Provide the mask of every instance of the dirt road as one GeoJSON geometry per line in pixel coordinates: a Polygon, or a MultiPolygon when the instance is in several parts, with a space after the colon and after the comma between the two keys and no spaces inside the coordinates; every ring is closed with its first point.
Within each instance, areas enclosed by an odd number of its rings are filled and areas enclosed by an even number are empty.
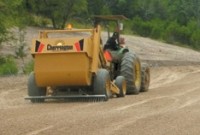
{"type": "Polygon", "coordinates": [[[135,50],[143,60],[162,61],[160,66],[156,62],[152,64],[151,73],[151,82],[149,92],[141,93],[138,95],[129,95],[124,98],[113,98],[106,102],[48,102],[41,104],[33,104],[28,101],[25,101],[24,98],[27,94],[27,76],[0,77],[0,135],[37,135],[35,134],[43,135],[55,134],[72,135],[126,135],[194,135],[199,135],[200,131],[200,69],[199,61],[200,63],[200,53],[187,49],[172,46],[148,39],[144,38],[127,36],[127,41],[130,45],[129,48],[135,50]]]}

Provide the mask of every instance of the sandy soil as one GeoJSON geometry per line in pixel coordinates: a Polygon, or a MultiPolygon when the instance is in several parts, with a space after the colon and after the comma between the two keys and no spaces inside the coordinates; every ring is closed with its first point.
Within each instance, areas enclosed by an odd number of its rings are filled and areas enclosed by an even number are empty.
{"type": "MultiPolygon", "coordinates": [[[[148,61],[151,65],[151,82],[149,92],[141,93],[138,95],[129,95],[124,98],[113,98],[106,102],[73,102],[51,101],[40,104],[33,104],[28,101],[25,101],[24,98],[27,94],[27,80],[28,76],[22,76],[0,77],[0,135],[23,135],[21,134],[29,135],[50,135],[48,134],[93,135],[95,134],[100,135],[123,135],[127,134],[134,135],[161,135],[165,134],[172,135],[199,135],[200,131],[200,82],[200,53],[194,51],[189,49],[182,48],[140,37],[126,36],[126,41],[130,49],[135,51],[143,61],[148,61]]],[[[35,31],[35,28],[29,28],[29,31],[35,31]]],[[[28,37],[30,38],[31,34],[29,33],[28,37]]]]}

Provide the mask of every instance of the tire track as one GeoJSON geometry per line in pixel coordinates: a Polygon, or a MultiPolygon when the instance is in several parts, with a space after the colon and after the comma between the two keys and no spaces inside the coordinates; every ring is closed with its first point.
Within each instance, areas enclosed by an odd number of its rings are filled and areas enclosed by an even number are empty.
{"type": "Polygon", "coordinates": [[[55,126],[52,125],[48,126],[44,128],[39,129],[26,134],[27,135],[35,135],[40,134],[40,133],[50,129],[54,127],[55,126]]]}

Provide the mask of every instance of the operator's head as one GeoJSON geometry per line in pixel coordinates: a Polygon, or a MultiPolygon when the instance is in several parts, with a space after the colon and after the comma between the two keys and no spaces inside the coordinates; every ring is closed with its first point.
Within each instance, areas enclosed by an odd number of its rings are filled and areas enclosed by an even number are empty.
{"type": "Polygon", "coordinates": [[[119,37],[119,33],[118,32],[114,32],[112,36],[113,38],[117,39],[119,37]]]}

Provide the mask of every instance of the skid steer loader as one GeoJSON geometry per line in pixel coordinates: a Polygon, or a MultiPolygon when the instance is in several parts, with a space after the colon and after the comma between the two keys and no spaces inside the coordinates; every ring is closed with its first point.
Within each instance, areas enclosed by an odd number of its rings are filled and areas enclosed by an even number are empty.
{"type": "Polygon", "coordinates": [[[93,98],[107,101],[111,97],[115,96],[119,97],[123,97],[127,94],[137,94],[141,91],[147,91],[149,84],[149,67],[146,65],[141,65],[140,61],[136,54],[129,51],[129,49],[120,45],[120,31],[119,27],[120,25],[119,20],[128,19],[121,15],[116,15],[114,16],[94,16],[94,28],[90,29],[79,29],[59,30],[44,30],[39,33],[39,38],[33,40],[32,44],[31,53],[34,59],[34,71],[30,74],[28,82],[28,97],[24,98],[29,100],[34,103],[39,102],[43,102],[47,99],[56,99],[87,98],[85,99],[93,98]],[[108,40],[104,46],[101,35],[101,24],[109,21],[116,21],[117,29],[111,38],[110,33],[108,29],[108,40]],[[116,47],[112,48],[115,38],[117,43],[118,42],[116,47]],[[55,34],[58,37],[50,37],[55,34]],[[58,36],[62,34],[67,37],[58,36]],[[78,38],[74,36],[78,34],[78,38]]]}

